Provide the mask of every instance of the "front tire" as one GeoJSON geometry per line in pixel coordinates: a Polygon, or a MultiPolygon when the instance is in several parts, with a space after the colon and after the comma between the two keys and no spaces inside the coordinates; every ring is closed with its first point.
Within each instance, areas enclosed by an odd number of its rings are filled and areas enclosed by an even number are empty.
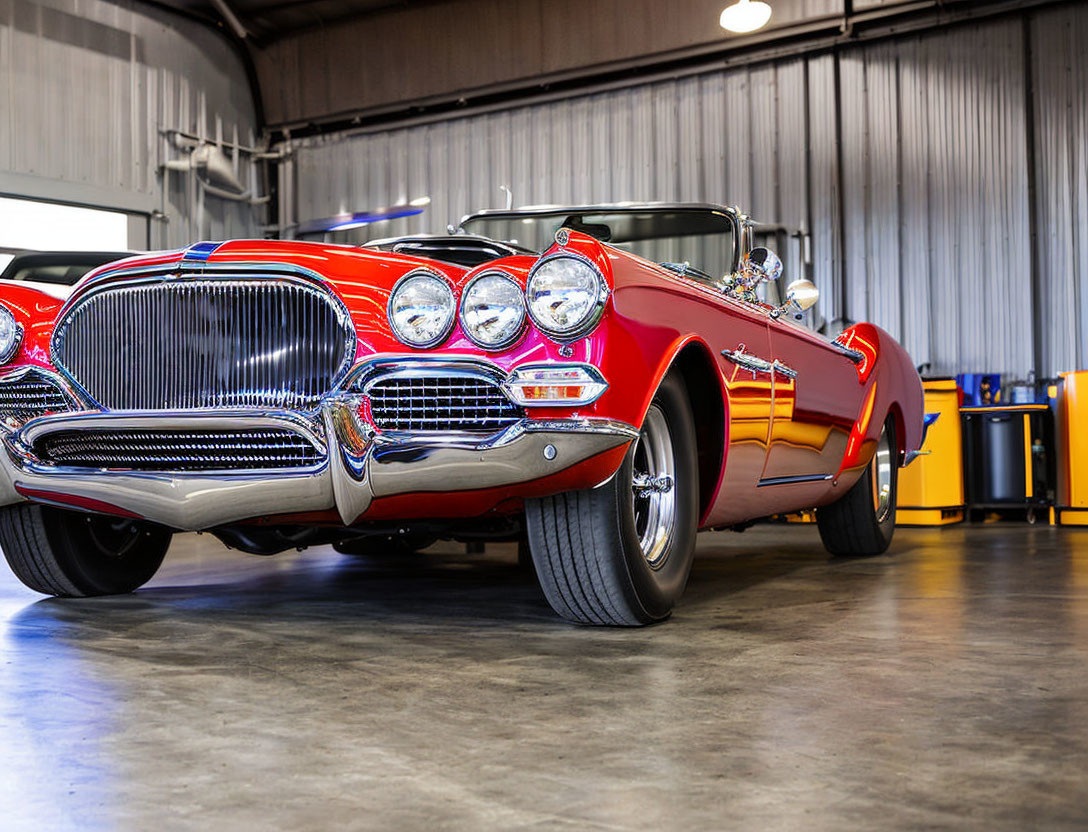
{"type": "Polygon", "coordinates": [[[533,563],[547,600],[560,616],[575,623],[618,626],[641,626],[667,618],[684,590],[692,564],[698,517],[698,485],[694,422],[686,389],[680,376],[672,373],[663,381],[650,406],[639,438],[632,443],[617,474],[602,486],[526,501],[527,529],[533,563]]]}
{"type": "Polygon", "coordinates": [[[872,460],[864,473],[846,494],[834,504],[817,509],[816,517],[821,539],[829,553],[839,556],[872,556],[884,553],[888,548],[894,535],[897,502],[898,448],[894,418],[888,416],[872,460]]]}
{"type": "Polygon", "coordinates": [[[173,535],[168,529],[141,521],[87,513],[34,504],[19,504],[0,509],[0,546],[12,571],[26,586],[40,593],[61,597],[86,597],[129,593],[143,585],[153,577],[162,563],[173,535]]]}

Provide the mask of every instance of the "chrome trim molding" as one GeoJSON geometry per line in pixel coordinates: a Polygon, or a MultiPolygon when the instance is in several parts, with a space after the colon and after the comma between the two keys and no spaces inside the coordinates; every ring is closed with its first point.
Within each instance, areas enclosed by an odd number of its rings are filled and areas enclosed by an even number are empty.
{"type": "Polygon", "coordinates": [[[816,482],[829,481],[833,479],[833,475],[813,474],[815,475],[801,475],[776,477],[760,479],[757,484],[758,487],[798,484],[816,482]]]}
{"type": "Polygon", "coordinates": [[[503,383],[503,389],[514,403],[524,407],[586,406],[596,401],[607,391],[609,384],[596,366],[582,362],[538,362],[519,365],[511,370],[503,383]],[[599,388],[577,399],[524,401],[519,394],[520,387],[534,384],[522,378],[523,372],[542,369],[562,371],[566,369],[578,370],[585,374],[585,380],[581,382],[575,381],[565,381],[558,379],[553,382],[541,381],[535,383],[541,386],[552,384],[559,386],[577,385],[594,386],[599,388]]]}
{"type": "Polygon", "coordinates": [[[500,384],[505,380],[506,374],[494,364],[474,356],[464,355],[422,356],[390,356],[370,358],[355,365],[343,382],[343,389],[365,393],[369,385],[380,377],[429,377],[437,374],[484,378],[500,384]]]}
{"type": "Polygon", "coordinates": [[[772,367],[775,374],[790,379],[796,379],[798,375],[797,371],[777,359],[772,362],[772,367]]]}
{"type": "MultiPolygon", "coordinates": [[[[89,412],[71,414],[53,414],[30,420],[12,438],[10,445],[26,462],[60,472],[71,466],[50,465],[35,458],[33,449],[45,438],[58,433],[107,430],[124,431],[240,431],[263,428],[287,430],[299,435],[311,444],[320,457],[327,456],[327,444],[319,422],[289,411],[210,410],[203,411],[89,412]]],[[[187,477],[185,472],[145,472],[152,476],[187,477]]],[[[300,471],[305,469],[285,468],[281,469],[261,469],[264,473],[300,471]]],[[[227,474],[238,473],[237,469],[231,468],[221,472],[227,474]]],[[[73,470],[86,471],[85,467],[73,470]]]]}
{"type": "Polygon", "coordinates": [[[186,249],[182,259],[189,261],[206,262],[214,251],[224,244],[221,242],[198,242],[186,249]]]}
{"type": "Polygon", "coordinates": [[[904,455],[901,467],[905,467],[909,465],[920,456],[930,455],[931,450],[923,450],[930,426],[936,422],[940,416],[940,412],[924,413],[922,438],[920,442],[918,450],[909,451],[904,455]]]}
{"type": "Polygon", "coordinates": [[[859,351],[849,347],[836,339],[827,342],[830,346],[842,355],[847,358],[855,364],[862,364],[865,360],[865,355],[859,351]]]}
{"type": "Polygon", "coordinates": [[[198,530],[270,515],[336,510],[346,525],[361,519],[374,498],[410,493],[445,493],[507,486],[514,490],[634,440],[639,431],[631,425],[604,419],[524,419],[494,435],[375,434],[358,416],[361,394],[341,394],[323,402],[319,421],[288,412],[237,411],[57,414],[30,421],[22,430],[2,437],[7,453],[0,455],[0,505],[23,502],[31,492],[36,500],[63,505],[82,500],[97,502],[181,530],[198,530]],[[36,440],[51,433],[89,427],[172,429],[256,428],[263,425],[285,427],[307,437],[324,455],[321,463],[309,469],[206,472],[162,472],[75,468],[43,464],[31,451],[36,440]],[[543,449],[550,445],[556,450],[550,459],[543,449]]]}
{"type": "Polygon", "coordinates": [[[769,375],[775,370],[772,362],[747,352],[745,344],[740,344],[736,350],[722,350],[721,354],[739,368],[752,373],[754,377],[758,372],[769,375]]]}

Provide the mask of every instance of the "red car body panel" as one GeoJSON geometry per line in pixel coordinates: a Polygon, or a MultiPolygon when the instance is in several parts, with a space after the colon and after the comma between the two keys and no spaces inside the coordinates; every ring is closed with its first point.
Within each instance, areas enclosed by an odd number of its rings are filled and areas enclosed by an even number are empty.
{"type": "MultiPolygon", "coordinates": [[[[457,322],[448,338],[434,349],[414,350],[396,339],[387,320],[386,307],[393,286],[406,272],[422,267],[445,276],[457,295],[473,276],[485,270],[504,270],[523,286],[537,258],[519,254],[471,269],[406,255],[328,244],[257,240],[225,242],[207,257],[208,264],[286,264],[313,272],[344,301],[358,334],[356,359],[429,355],[482,359],[505,371],[530,362],[583,362],[598,367],[610,386],[594,404],[576,408],[528,407],[529,418],[599,417],[640,426],[659,383],[681,356],[696,353],[705,370],[694,383],[718,401],[724,417],[716,440],[721,453],[707,453],[701,527],[718,527],[835,501],[854,483],[871,458],[886,417],[895,419],[900,460],[922,444],[922,387],[907,354],[885,331],[862,323],[839,336],[847,351],[787,320],[772,320],[766,306],[744,302],[574,231],[563,248],[594,261],[611,289],[601,321],[587,336],[564,346],[528,325],[518,342],[498,352],[483,350],[468,339],[457,322]],[[725,353],[739,351],[773,362],[783,369],[763,377],[735,365],[725,353]]],[[[623,460],[626,444],[550,476],[517,487],[376,496],[363,521],[435,517],[462,517],[519,510],[521,499],[595,485],[613,475],[623,460]]],[[[49,341],[63,303],[29,287],[6,285],[0,297],[26,331],[21,348],[4,371],[28,365],[49,367],[49,341]]],[[[130,259],[92,272],[74,289],[71,304],[87,287],[184,260],[184,250],[130,259]]],[[[336,513],[306,514],[312,520],[336,523],[336,513]]],[[[257,516],[251,522],[275,522],[257,516]]]]}

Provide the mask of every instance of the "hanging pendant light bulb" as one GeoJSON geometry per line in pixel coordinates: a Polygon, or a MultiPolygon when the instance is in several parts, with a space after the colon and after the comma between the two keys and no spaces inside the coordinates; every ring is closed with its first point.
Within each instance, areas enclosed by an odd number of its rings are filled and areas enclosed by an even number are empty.
{"type": "Polygon", "coordinates": [[[746,33],[755,31],[766,25],[771,16],[772,11],[771,6],[761,0],[739,0],[722,11],[720,18],[720,24],[722,28],[735,33],[746,33]]]}

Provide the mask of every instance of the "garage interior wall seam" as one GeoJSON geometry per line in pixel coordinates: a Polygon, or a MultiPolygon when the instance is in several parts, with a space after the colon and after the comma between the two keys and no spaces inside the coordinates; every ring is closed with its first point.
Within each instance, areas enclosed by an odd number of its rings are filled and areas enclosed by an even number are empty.
{"type": "Polygon", "coordinates": [[[658,200],[693,200],[738,204],[760,220],[809,233],[812,264],[803,264],[801,243],[791,239],[782,253],[789,275],[809,274],[822,289],[821,314],[835,330],[846,320],[871,320],[887,329],[932,373],[994,371],[1024,378],[1032,369],[1045,376],[1088,365],[1088,186],[1086,179],[1088,57],[1075,48],[1088,38],[1088,8],[1066,5],[998,20],[756,65],[385,131],[312,137],[288,143],[294,157],[280,169],[283,224],[385,206],[428,195],[432,202],[424,214],[334,236],[344,242],[419,232],[439,232],[469,211],[505,204],[500,185],[511,187],[516,204],[658,200]],[[1031,225],[1038,234],[1040,295],[1033,320],[1031,225]],[[1025,34],[1031,38],[1033,93],[1028,97],[1025,34]],[[1030,204],[1028,166],[1035,165],[1035,205],[1030,204]],[[1035,159],[1028,159],[1027,129],[1034,129],[1035,159]]]}

